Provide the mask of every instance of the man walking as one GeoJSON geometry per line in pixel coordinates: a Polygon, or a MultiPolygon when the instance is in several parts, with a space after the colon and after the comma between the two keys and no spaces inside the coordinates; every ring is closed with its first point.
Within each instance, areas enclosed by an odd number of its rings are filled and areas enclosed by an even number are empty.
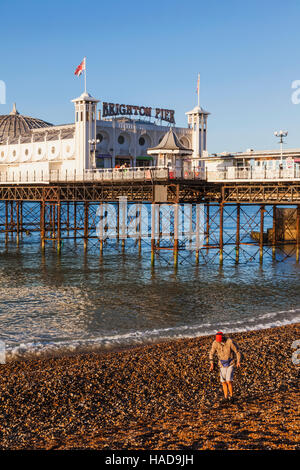
{"type": "Polygon", "coordinates": [[[232,384],[235,365],[240,368],[240,362],[241,356],[237,345],[233,342],[231,338],[225,337],[221,331],[216,334],[216,338],[213,343],[209,354],[210,364],[210,370],[212,371],[214,367],[214,354],[216,353],[219,360],[220,372],[220,379],[223,387],[224,397],[223,402],[227,401],[229,399],[232,403],[233,399],[233,388],[232,384]]]}

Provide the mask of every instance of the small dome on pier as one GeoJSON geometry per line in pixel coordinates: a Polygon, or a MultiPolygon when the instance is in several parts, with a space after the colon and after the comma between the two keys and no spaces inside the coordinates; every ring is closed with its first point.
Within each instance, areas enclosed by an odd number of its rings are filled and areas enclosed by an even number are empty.
{"type": "Polygon", "coordinates": [[[34,129],[52,126],[53,125],[40,119],[21,115],[17,110],[15,102],[12,111],[7,115],[0,115],[0,141],[4,141],[8,139],[11,139],[28,134],[33,129],[34,129]]]}

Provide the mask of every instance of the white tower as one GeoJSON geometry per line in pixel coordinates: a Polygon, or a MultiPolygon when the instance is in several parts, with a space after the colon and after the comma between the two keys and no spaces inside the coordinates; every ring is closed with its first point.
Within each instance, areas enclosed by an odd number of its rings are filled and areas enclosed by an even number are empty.
{"type": "Polygon", "coordinates": [[[200,159],[204,156],[202,152],[206,151],[207,131],[207,118],[210,113],[206,111],[199,106],[196,106],[194,109],[186,113],[188,117],[188,123],[192,130],[192,147],[193,151],[192,160],[192,168],[200,167],[204,167],[204,163],[202,163],[200,159]]]}
{"type": "Polygon", "coordinates": [[[207,118],[210,113],[206,111],[200,107],[200,74],[198,74],[197,89],[197,95],[198,99],[197,106],[193,110],[186,113],[188,117],[188,123],[192,130],[192,146],[193,150],[192,163],[192,168],[203,167],[204,169],[205,163],[199,160],[204,157],[203,151],[206,151],[207,127],[207,118]]]}
{"type": "Polygon", "coordinates": [[[96,113],[98,100],[94,98],[88,93],[84,92],[81,96],[73,100],[72,101],[75,107],[75,141],[76,163],[76,172],[83,174],[84,170],[92,168],[95,166],[94,157],[94,152],[96,140],[96,113]]]}

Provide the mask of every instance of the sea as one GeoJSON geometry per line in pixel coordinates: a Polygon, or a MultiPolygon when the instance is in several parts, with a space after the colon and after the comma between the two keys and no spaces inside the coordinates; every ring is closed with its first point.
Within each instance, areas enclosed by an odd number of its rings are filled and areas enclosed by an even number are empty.
{"type": "MultiPolygon", "coordinates": [[[[99,244],[91,243],[86,253],[80,241],[64,241],[60,255],[51,241],[47,244],[45,251],[41,250],[38,234],[28,233],[22,236],[18,245],[10,237],[6,244],[3,235],[0,240],[0,342],[5,351],[5,361],[10,361],[96,351],[104,351],[183,338],[193,338],[214,334],[218,329],[228,333],[255,330],[296,323],[300,321],[300,265],[296,260],[294,247],[284,246],[276,249],[275,258],[271,248],[265,247],[263,262],[259,261],[257,246],[250,246],[250,236],[243,236],[239,264],[235,263],[235,249],[234,243],[228,252],[225,246],[223,265],[219,263],[218,253],[205,257],[205,247],[196,266],[194,253],[180,252],[178,266],[174,268],[172,256],[167,252],[156,256],[155,265],[151,266],[150,244],[145,240],[140,254],[134,240],[126,240],[125,250],[115,239],[104,245],[103,256],[99,256],[99,244]]],[[[229,218],[223,232],[231,239],[235,229],[234,221],[229,218]]],[[[271,218],[266,217],[266,227],[271,226],[271,218]]],[[[256,211],[252,206],[249,217],[256,211]]]]}

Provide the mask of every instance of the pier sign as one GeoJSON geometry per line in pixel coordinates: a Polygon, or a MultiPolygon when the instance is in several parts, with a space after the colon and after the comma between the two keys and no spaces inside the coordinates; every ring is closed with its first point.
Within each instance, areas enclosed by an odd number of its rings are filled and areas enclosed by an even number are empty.
{"type": "Polygon", "coordinates": [[[121,116],[125,115],[130,116],[153,117],[157,119],[169,122],[175,124],[175,111],[173,110],[162,108],[155,108],[143,106],[130,105],[124,104],[103,102],[102,117],[121,116]]]}

